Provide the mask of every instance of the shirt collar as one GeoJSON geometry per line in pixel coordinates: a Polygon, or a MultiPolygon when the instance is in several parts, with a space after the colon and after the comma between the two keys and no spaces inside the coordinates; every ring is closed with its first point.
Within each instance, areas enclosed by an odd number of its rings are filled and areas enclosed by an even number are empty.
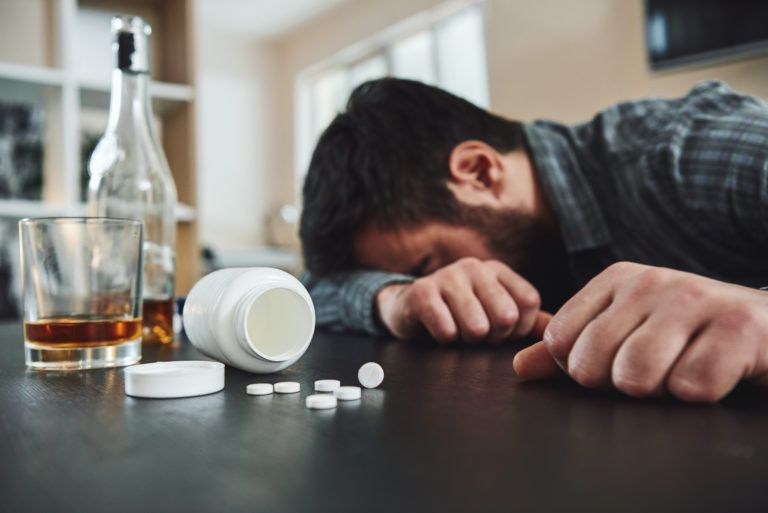
{"type": "Polygon", "coordinates": [[[569,128],[562,125],[541,121],[523,125],[530,157],[545,194],[555,212],[566,247],[569,253],[605,246],[610,243],[610,235],[601,210],[577,157],[569,128]]]}

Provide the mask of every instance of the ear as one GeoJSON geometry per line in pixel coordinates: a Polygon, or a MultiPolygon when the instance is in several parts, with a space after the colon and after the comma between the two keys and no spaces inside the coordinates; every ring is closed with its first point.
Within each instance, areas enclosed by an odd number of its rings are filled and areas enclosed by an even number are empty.
{"type": "Polygon", "coordinates": [[[503,168],[501,156],[496,150],[486,143],[478,140],[468,140],[460,143],[452,150],[449,161],[451,181],[455,187],[472,189],[476,192],[490,192],[495,196],[500,192],[503,175],[503,168]]]}

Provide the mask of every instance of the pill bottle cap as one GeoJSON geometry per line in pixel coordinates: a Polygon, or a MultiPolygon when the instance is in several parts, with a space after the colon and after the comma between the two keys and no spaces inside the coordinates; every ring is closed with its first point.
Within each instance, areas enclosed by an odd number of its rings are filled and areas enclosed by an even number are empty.
{"type": "Polygon", "coordinates": [[[221,391],[224,387],[224,367],[222,363],[206,361],[173,361],[171,362],[160,362],[138,365],[126,368],[125,373],[125,394],[131,396],[149,398],[177,398],[203,395],[221,391]]]}

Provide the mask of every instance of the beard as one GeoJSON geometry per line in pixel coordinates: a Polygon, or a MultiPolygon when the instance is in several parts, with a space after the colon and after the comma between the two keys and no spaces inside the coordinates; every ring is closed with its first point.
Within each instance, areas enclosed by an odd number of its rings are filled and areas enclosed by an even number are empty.
{"type": "Polygon", "coordinates": [[[542,298],[542,308],[554,312],[576,291],[575,283],[569,271],[568,256],[558,230],[552,228],[533,216],[515,209],[500,210],[489,207],[459,205],[459,224],[475,230],[485,239],[489,249],[496,257],[530,282],[539,292],[542,298]]]}

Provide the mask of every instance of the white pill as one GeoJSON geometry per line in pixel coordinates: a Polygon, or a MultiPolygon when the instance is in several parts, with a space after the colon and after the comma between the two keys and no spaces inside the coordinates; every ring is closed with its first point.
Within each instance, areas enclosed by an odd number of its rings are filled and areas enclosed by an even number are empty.
{"type": "Polygon", "coordinates": [[[305,403],[307,408],[314,409],[326,409],[335,408],[337,405],[337,399],[331,394],[315,394],[307,397],[305,403]]]}
{"type": "Polygon", "coordinates": [[[338,389],[341,385],[339,380],[332,379],[316,380],[314,386],[316,391],[321,392],[333,392],[338,389]]]}
{"type": "Polygon", "coordinates": [[[274,392],[282,394],[289,394],[296,393],[300,391],[300,384],[297,382],[279,382],[274,384],[274,392]]]}
{"type": "Polygon", "coordinates": [[[374,362],[367,362],[358,370],[358,379],[365,388],[376,388],[381,384],[384,378],[384,372],[382,367],[378,364],[374,362]]]}
{"type": "Polygon", "coordinates": [[[339,400],[346,401],[357,400],[361,399],[361,388],[356,386],[342,386],[334,392],[335,397],[339,400]]]}
{"type": "Polygon", "coordinates": [[[269,395],[273,393],[273,385],[268,383],[255,383],[247,385],[246,392],[250,395],[269,395]]]}

